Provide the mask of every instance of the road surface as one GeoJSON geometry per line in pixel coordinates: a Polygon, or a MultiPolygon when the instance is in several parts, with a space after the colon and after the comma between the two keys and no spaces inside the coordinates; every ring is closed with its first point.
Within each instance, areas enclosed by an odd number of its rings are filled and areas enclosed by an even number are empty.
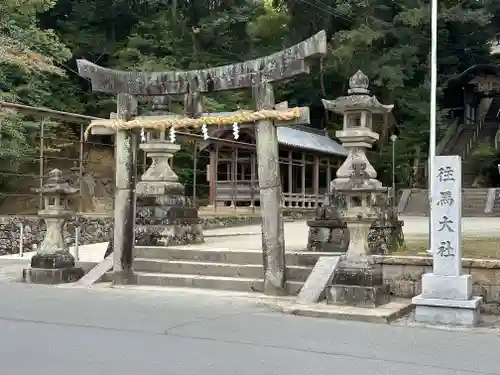
{"type": "Polygon", "coordinates": [[[317,319],[285,315],[271,312],[258,305],[255,299],[218,297],[216,293],[178,290],[144,291],[102,289],[85,289],[2,283],[0,287],[0,328],[2,344],[0,352],[0,374],[11,375],[158,375],[304,375],[308,374],[405,375],[436,375],[499,374],[500,337],[495,333],[452,332],[433,329],[317,319]]]}

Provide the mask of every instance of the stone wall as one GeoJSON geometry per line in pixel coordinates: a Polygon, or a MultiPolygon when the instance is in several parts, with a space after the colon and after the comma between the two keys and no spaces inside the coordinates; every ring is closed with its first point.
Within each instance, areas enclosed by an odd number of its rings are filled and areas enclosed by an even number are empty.
{"type": "MultiPolygon", "coordinates": [[[[0,216],[0,255],[19,252],[20,228],[20,223],[24,224],[23,243],[24,252],[35,251],[40,244],[44,237],[46,228],[44,221],[35,216],[0,216]]],[[[75,227],[79,224],[81,228],[80,235],[80,245],[109,241],[112,232],[113,218],[108,216],[92,215],[83,215],[68,221],[65,227],[65,239],[68,246],[74,246],[75,227]]],[[[259,224],[261,220],[259,216],[213,216],[211,217],[201,218],[204,229],[211,229],[259,224]]]]}
{"type": "MultiPolygon", "coordinates": [[[[391,292],[394,296],[404,298],[411,298],[421,293],[421,277],[423,273],[432,272],[432,259],[425,257],[393,256],[375,256],[376,261],[383,265],[384,280],[391,286],[391,292]]],[[[483,308],[485,312],[495,314],[500,314],[500,260],[464,259],[462,263],[462,273],[472,275],[473,289],[473,294],[477,296],[482,296],[484,303],[483,308]]]]}

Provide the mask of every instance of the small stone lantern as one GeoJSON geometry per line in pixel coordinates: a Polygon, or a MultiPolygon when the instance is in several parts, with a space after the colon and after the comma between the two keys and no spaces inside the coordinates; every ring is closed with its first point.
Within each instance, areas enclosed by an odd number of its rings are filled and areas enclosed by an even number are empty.
{"type": "Polygon", "coordinates": [[[79,190],[70,186],[67,181],[63,179],[62,173],[59,169],[54,169],[49,173],[49,177],[45,185],[40,188],[33,190],[42,195],[43,199],[43,208],[37,213],[46,222],[46,230],[45,237],[36,254],[31,258],[31,268],[23,270],[23,280],[28,282],[50,284],[75,281],[83,276],[83,269],[75,267],[75,258],[70,254],[69,249],[64,240],[63,231],[65,222],[72,217],[73,212],[68,209],[68,202],[69,198],[77,194],[79,190]]]}

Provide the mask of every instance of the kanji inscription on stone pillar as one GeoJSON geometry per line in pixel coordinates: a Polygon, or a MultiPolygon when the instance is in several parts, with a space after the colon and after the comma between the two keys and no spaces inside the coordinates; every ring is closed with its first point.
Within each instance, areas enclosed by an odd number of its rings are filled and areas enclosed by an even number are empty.
{"type": "Polygon", "coordinates": [[[435,166],[436,176],[432,176],[435,180],[432,193],[432,207],[433,213],[432,218],[435,222],[433,227],[434,231],[432,238],[432,247],[434,263],[434,273],[445,276],[457,276],[461,275],[461,220],[462,196],[462,173],[460,156],[439,156],[435,158],[435,166]]]}

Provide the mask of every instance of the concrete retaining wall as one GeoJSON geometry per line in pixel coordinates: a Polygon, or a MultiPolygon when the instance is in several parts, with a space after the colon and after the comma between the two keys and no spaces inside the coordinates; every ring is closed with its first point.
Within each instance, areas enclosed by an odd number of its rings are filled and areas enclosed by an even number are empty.
{"type": "MultiPolygon", "coordinates": [[[[385,282],[391,286],[391,293],[395,296],[405,298],[410,298],[421,293],[421,277],[423,273],[432,272],[432,259],[425,257],[393,256],[376,256],[377,261],[383,265],[383,270],[385,282]]],[[[500,260],[464,259],[462,263],[463,268],[462,273],[472,275],[473,287],[473,293],[478,296],[482,296],[484,301],[484,312],[495,314],[500,314],[500,260]]]]}

